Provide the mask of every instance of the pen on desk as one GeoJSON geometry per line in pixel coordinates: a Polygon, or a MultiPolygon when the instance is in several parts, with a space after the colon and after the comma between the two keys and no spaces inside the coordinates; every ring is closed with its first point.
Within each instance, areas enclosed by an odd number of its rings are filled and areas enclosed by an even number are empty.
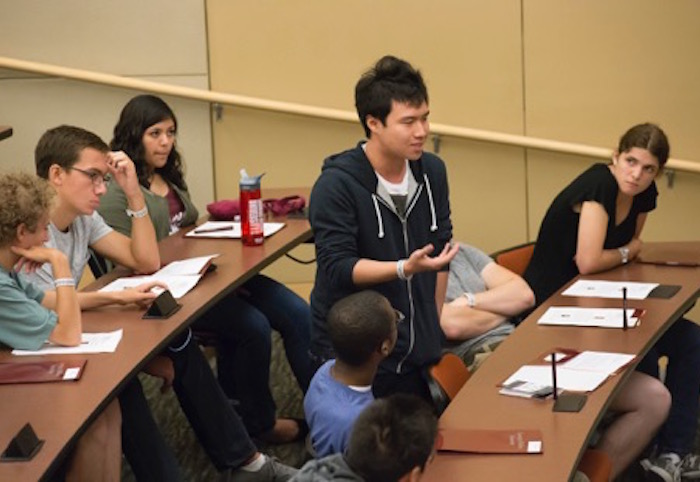
{"type": "Polygon", "coordinates": [[[628,328],[627,311],[627,289],[626,287],[622,287],[622,298],[623,320],[623,330],[627,330],[628,328]]]}
{"type": "Polygon", "coordinates": [[[229,225],[231,226],[226,226],[211,228],[194,229],[194,234],[202,234],[207,233],[224,231],[231,230],[233,229],[233,225],[229,225]]]}
{"type": "Polygon", "coordinates": [[[558,396],[557,382],[556,365],[557,361],[556,360],[556,352],[553,352],[551,356],[552,375],[553,395],[554,400],[557,400],[558,396]]]}

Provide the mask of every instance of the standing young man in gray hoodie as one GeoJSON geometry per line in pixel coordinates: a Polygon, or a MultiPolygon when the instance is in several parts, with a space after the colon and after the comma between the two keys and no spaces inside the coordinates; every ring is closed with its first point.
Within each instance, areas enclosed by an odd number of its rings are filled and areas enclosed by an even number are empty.
{"type": "Polygon", "coordinates": [[[314,288],[311,296],[312,328],[311,354],[316,366],[334,356],[325,321],[330,308],[337,300],[369,286],[384,295],[407,319],[399,329],[398,340],[392,355],[383,362],[375,379],[373,390],[378,397],[397,392],[414,393],[430,401],[427,384],[422,375],[423,368],[437,361],[441,352],[441,333],[439,316],[446,290],[448,265],[458,249],[450,244],[452,233],[446,169],[441,159],[422,150],[429,133],[428,93],[420,72],[405,61],[386,55],[358,81],[355,91],[356,108],[368,138],[354,148],[327,158],[310,197],[310,221],[313,228],[318,265],[314,288]]]}

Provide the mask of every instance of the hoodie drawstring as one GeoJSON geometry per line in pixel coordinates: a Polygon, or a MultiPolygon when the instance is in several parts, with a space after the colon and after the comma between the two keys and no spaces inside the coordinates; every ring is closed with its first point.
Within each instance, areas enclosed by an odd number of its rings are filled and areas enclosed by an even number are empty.
{"type": "Polygon", "coordinates": [[[372,199],[374,204],[378,225],[378,238],[383,239],[385,234],[383,226],[383,222],[377,197],[375,194],[372,194],[372,199]]]}
{"type": "Polygon", "coordinates": [[[429,201],[430,209],[431,213],[432,223],[430,227],[430,231],[433,232],[437,231],[438,228],[437,223],[436,214],[432,192],[429,180],[427,174],[424,173],[424,178],[427,190],[429,201]]]}

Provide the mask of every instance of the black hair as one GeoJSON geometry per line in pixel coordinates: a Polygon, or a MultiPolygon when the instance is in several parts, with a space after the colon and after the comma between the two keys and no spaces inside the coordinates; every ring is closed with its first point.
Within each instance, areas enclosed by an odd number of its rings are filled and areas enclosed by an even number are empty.
{"type": "Polygon", "coordinates": [[[366,482],[386,482],[397,481],[417,466],[423,471],[433,452],[437,430],[437,419],[433,408],[418,396],[406,394],[395,394],[385,398],[375,400],[356,419],[349,439],[345,457],[349,467],[366,482]]]}
{"type": "MultiPolygon", "coordinates": [[[[171,108],[159,97],[152,95],[140,95],[131,99],[122,109],[119,120],[114,129],[114,136],[109,146],[114,150],[122,150],[131,158],[135,165],[136,171],[140,184],[146,188],[150,188],[148,164],[146,163],[143,145],[143,136],[147,129],[155,124],[170,119],[174,122],[177,132],[177,119],[171,108]]],[[[184,190],[188,189],[184,177],[182,161],[175,142],[164,167],[154,170],[167,181],[184,190]]]]}
{"type": "Polygon", "coordinates": [[[391,337],[396,324],[395,315],[390,303],[383,295],[371,290],[365,290],[350,295],[340,300],[333,305],[328,314],[328,333],[336,355],[338,359],[352,366],[360,366],[368,361],[372,353],[378,349],[383,341],[391,337]]]}
{"type": "Polygon", "coordinates": [[[369,70],[362,75],[355,88],[355,104],[358,115],[368,138],[370,137],[370,130],[367,124],[367,117],[372,116],[386,125],[386,119],[391,110],[392,101],[407,103],[413,106],[419,106],[423,103],[428,101],[428,93],[420,71],[414,68],[407,62],[392,56],[388,55],[383,57],[369,70]]]}

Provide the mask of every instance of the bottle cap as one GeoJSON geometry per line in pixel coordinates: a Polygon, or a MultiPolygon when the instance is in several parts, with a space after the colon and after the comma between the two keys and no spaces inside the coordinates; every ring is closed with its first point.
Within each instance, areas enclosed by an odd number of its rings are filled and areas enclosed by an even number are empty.
{"type": "Polygon", "coordinates": [[[240,185],[243,186],[252,187],[259,186],[261,182],[261,178],[266,174],[264,173],[257,176],[249,176],[244,168],[240,170],[240,185]]]}

